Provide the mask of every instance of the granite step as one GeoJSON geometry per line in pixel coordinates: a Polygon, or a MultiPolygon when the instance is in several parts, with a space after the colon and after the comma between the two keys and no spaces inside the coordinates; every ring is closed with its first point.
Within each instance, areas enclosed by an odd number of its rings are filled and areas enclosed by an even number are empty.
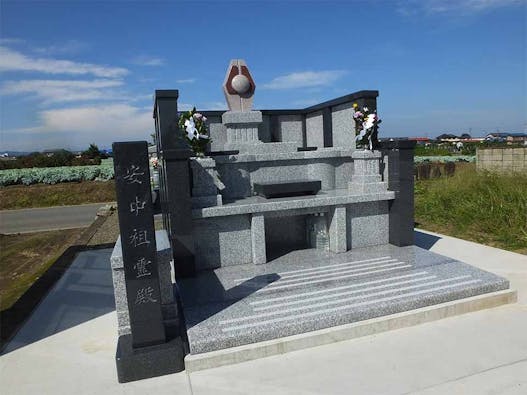
{"type": "Polygon", "coordinates": [[[505,289],[509,287],[508,281],[495,275],[416,247],[398,247],[386,245],[374,248],[358,249],[342,254],[325,253],[315,250],[295,251],[265,265],[243,265],[222,268],[200,274],[197,278],[184,280],[179,285],[186,323],[191,355],[293,335],[382,316],[505,289]]]}

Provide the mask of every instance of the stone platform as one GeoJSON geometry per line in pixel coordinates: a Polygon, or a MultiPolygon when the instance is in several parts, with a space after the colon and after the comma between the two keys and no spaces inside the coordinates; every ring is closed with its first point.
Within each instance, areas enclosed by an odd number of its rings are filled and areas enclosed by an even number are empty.
{"type": "Polygon", "coordinates": [[[510,283],[505,279],[463,263],[414,246],[400,247],[382,245],[377,247],[359,248],[338,255],[311,249],[291,252],[264,265],[238,265],[200,273],[197,278],[182,280],[179,285],[186,323],[191,356],[244,345],[252,344],[358,322],[508,289],[510,283]]]}

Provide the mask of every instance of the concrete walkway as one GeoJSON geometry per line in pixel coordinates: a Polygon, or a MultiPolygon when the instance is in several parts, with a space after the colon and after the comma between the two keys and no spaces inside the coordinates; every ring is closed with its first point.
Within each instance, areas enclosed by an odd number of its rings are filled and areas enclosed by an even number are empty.
{"type": "Polygon", "coordinates": [[[37,208],[14,210],[4,210],[0,211],[0,233],[7,234],[36,232],[41,231],[60,229],[67,229],[85,227],[89,226],[94,220],[97,212],[99,208],[105,205],[105,203],[97,203],[93,204],[89,204],[69,206],[62,206],[42,208],[37,208]]]}
{"type": "Polygon", "coordinates": [[[190,373],[184,372],[168,376],[124,384],[117,384],[114,360],[116,336],[116,316],[107,294],[112,288],[108,260],[110,250],[82,252],[68,271],[43,301],[0,359],[0,381],[3,394],[308,394],[527,394],[527,256],[509,252],[427,232],[416,232],[417,245],[507,277],[519,292],[519,303],[348,341],[225,367],[190,373]]]}

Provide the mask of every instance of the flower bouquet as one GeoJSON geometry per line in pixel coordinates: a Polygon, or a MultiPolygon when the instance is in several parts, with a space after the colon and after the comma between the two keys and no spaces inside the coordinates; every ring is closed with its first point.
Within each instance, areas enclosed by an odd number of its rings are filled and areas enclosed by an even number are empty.
{"type": "Polygon", "coordinates": [[[358,108],[358,104],[353,102],[354,113],[353,117],[355,121],[355,138],[357,143],[365,149],[373,150],[378,147],[378,125],[381,121],[376,113],[376,111],[370,112],[367,107],[363,107],[361,112],[358,108]]]}
{"type": "Polygon", "coordinates": [[[183,134],[184,137],[189,144],[196,156],[203,157],[208,143],[213,142],[208,135],[208,131],[206,123],[207,118],[200,113],[196,112],[196,107],[191,110],[182,113],[179,119],[178,125],[183,134]]]}
{"type": "Polygon", "coordinates": [[[150,160],[150,166],[155,170],[159,169],[158,168],[159,162],[157,157],[151,157],[150,160]]]}

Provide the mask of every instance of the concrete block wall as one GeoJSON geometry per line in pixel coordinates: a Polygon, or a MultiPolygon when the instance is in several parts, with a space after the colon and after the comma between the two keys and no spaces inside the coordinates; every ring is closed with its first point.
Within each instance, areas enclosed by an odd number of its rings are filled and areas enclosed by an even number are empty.
{"type": "Polygon", "coordinates": [[[516,148],[495,148],[477,149],[476,158],[476,165],[478,170],[484,170],[507,173],[516,172],[527,172],[527,147],[518,147],[516,148]]]}

